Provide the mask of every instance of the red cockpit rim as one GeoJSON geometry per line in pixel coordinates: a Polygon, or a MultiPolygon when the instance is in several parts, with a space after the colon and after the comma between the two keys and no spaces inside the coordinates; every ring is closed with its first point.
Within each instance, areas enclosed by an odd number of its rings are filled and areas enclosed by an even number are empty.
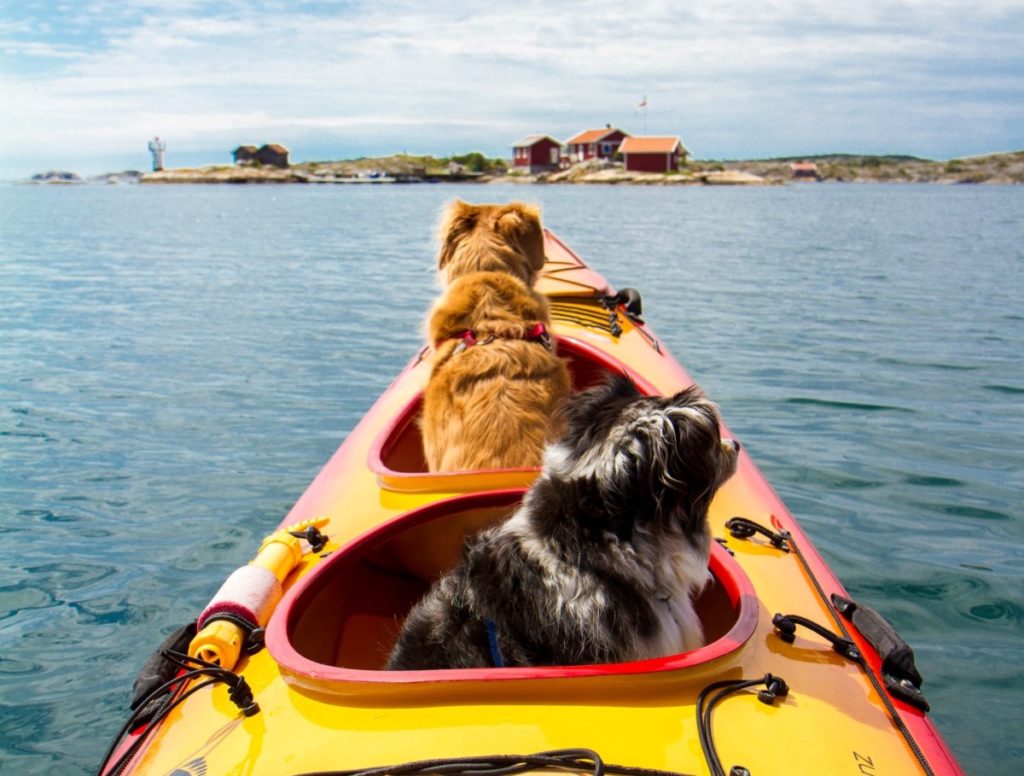
{"type": "MultiPolygon", "coordinates": [[[[454,492],[480,489],[480,483],[487,483],[491,487],[517,487],[527,485],[539,470],[535,467],[436,473],[426,471],[425,461],[415,459],[421,456],[421,442],[416,424],[422,405],[422,394],[418,393],[407,404],[383,425],[371,444],[367,456],[367,466],[378,478],[381,485],[387,489],[411,492],[454,492]],[[405,459],[402,465],[395,463],[396,458],[405,459]],[[416,450],[408,449],[411,444],[416,450]]],[[[597,348],[576,339],[565,337],[556,337],[558,355],[568,358],[577,390],[593,385],[603,373],[629,376],[644,395],[658,395],[658,389],[646,379],[628,368],[625,364],[597,348]]]]}
{"type": "MultiPolygon", "coordinates": [[[[723,634],[699,649],[656,659],[615,664],[543,667],[516,667],[419,671],[389,671],[331,665],[305,656],[293,643],[293,637],[300,625],[308,607],[340,579],[367,556],[410,529],[421,527],[455,513],[514,506],[523,493],[521,489],[457,496],[416,509],[365,532],[334,553],[292,587],[279,605],[268,626],[265,645],[283,669],[302,682],[304,678],[326,690],[331,684],[397,687],[439,683],[494,682],[534,679],[558,679],[643,674],[676,671],[709,662],[734,652],[748,640],[756,629],[758,604],[751,581],[724,548],[713,542],[709,568],[732,608],[734,620],[723,634]]],[[[393,612],[395,618],[400,618],[405,612],[393,612]]]]}

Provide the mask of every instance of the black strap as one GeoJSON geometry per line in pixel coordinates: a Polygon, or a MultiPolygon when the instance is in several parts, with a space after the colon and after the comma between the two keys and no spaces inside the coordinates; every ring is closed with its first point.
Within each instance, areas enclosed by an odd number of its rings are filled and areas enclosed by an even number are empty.
{"type": "Polygon", "coordinates": [[[787,542],[792,538],[788,531],[781,530],[777,533],[754,521],[741,516],[735,516],[726,521],[725,528],[729,530],[732,537],[742,539],[748,539],[756,533],[765,536],[770,542],[772,546],[785,552],[790,552],[787,542]]]}
{"type": "Polygon", "coordinates": [[[916,667],[913,649],[896,631],[894,627],[874,609],[833,593],[831,600],[837,611],[864,636],[882,659],[882,673],[886,686],[892,693],[908,703],[924,711],[930,708],[920,689],[923,680],[916,667]]]}
{"type": "MultiPolygon", "coordinates": [[[[209,624],[219,620],[229,622],[239,627],[245,633],[245,640],[241,651],[248,655],[253,655],[262,650],[265,645],[265,628],[259,626],[247,618],[230,612],[216,612],[202,622],[204,628],[209,624]]],[[[189,650],[176,650],[184,653],[189,650]]]]}
{"type": "Polygon", "coordinates": [[[780,638],[787,643],[794,643],[796,626],[800,625],[810,630],[829,641],[834,651],[846,658],[860,663],[863,658],[853,641],[847,638],[841,637],[833,633],[823,626],[807,618],[793,614],[785,615],[777,612],[772,621],[780,638]]]}
{"type": "MultiPolygon", "coordinates": [[[[189,645],[196,634],[196,621],[181,626],[173,631],[147,660],[136,677],[133,688],[133,697],[129,708],[135,710],[152,691],[169,681],[180,668],[166,658],[163,653],[167,651],[180,652],[187,652],[189,645]]],[[[145,711],[151,716],[155,711],[158,704],[151,703],[153,708],[145,711]]],[[[146,713],[139,712],[140,721],[145,721],[147,717],[146,713]]]]}

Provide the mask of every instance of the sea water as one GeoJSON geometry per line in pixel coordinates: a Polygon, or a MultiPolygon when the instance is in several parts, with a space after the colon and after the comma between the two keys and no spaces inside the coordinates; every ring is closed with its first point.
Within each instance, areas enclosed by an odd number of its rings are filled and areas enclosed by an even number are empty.
{"type": "Polygon", "coordinates": [[[646,320],[721,407],[727,421],[852,594],[882,611],[914,646],[934,719],[967,772],[1016,774],[1024,767],[1024,517],[1024,188],[808,184],[756,189],[571,186],[2,186],[0,194],[0,767],[4,773],[88,773],[123,720],[134,674],[168,631],[197,615],[229,571],[246,562],[381,391],[421,345],[423,316],[434,295],[434,231],[442,204],[458,195],[473,201],[527,200],[542,204],[545,222],[615,286],[641,290],[646,320]]]}

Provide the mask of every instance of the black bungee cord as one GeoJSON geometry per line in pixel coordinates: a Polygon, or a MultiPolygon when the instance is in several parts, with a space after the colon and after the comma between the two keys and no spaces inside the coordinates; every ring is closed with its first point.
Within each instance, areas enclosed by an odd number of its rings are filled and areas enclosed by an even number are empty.
{"type": "Polygon", "coordinates": [[[161,653],[167,660],[180,668],[183,672],[147,693],[114,738],[102,760],[96,776],[118,776],[139,750],[146,739],[169,714],[176,707],[193,694],[206,687],[221,683],[227,684],[229,688],[229,698],[245,716],[252,716],[260,710],[244,677],[218,665],[180,652],[166,650],[161,653]],[[140,735],[111,767],[107,766],[118,745],[149,707],[152,702],[166,693],[173,693],[187,682],[204,676],[210,678],[193,686],[172,701],[169,696],[153,715],[140,735]]]}
{"type": "Polygon", "coordinates": [[[449,776],[502,776],[544,769],[583,772],[598,776],[612,775],[623,776],[693,776],[688,774],[605,763],[597,752],[583,748],[554,750],[524,755],[495,755],[425,760],[363,769],[307,772],[295,776],[417,776],[421,774],[445,774],[449,776]]]}
{"type": "MultiPolygon", "coordinates": [[[[713,741],[712,730],[712,712],[715,706],[729,696],[741,691],[763,685],[764,689],[758,692],[758,700],[771,706],[776,699],[785,697],[789,692],[788,684],[780,677],[767,673],[762,678],[747,680],[724,680],[713,683],[704,688],[698,697],[696,708],[699,739],[704,755],[712,776],[726,776],[713,741]]],[[[732,769],[731,773],[750,773],[741,766],[737,766],[732,769]]]]}

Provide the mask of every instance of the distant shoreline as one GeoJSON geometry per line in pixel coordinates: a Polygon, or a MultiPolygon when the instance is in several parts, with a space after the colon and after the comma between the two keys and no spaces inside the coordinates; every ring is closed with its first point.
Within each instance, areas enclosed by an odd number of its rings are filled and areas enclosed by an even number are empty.
{"type": "Polygon", "coordinates": [[[690,161],[678,171],[663,174],[627,172],[620,163],[591,160],[563,170],[526,174],[508,168],[503,160],[486,160],[474,170],[446,159],[402,154],[383,157],[323,162],[303,162],[283,168],[270,166],[214,165],[192,168],[175,168],[154,172],[131,171],[97,176],[86,181],[73,173],[54,171],[37,175],[26,183],[71,185],[76,183],[207,184],[383,185],[423,183],[506,183],[640,185],[776,185],[813,182],[979,184],[1024,184],[1024,150],[940,161],[904,156],[871,156],[840,154],[760,160],[690,161]]]}

